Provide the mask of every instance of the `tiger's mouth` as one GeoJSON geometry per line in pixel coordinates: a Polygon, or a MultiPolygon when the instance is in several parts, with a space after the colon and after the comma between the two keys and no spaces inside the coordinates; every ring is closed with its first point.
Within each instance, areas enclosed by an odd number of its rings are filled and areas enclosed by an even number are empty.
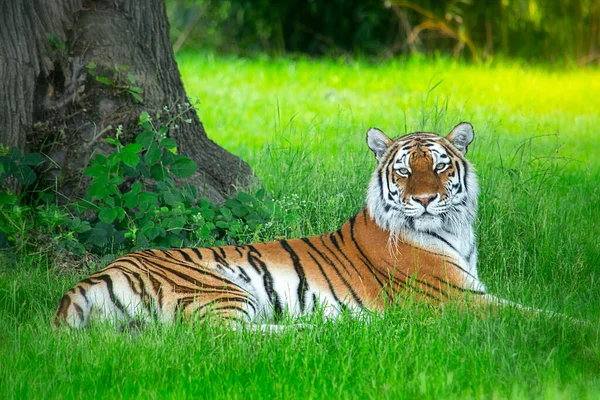
{"type": "Polygon", "coordinates": [[[437,214],[434,215],[427,211],[424,211],[421,215],[417,217],[413,217],[412,224],[415,230],[424,231],[430,231],[441,230],[443,223],[443,219],[441,215],[437,214]]]}

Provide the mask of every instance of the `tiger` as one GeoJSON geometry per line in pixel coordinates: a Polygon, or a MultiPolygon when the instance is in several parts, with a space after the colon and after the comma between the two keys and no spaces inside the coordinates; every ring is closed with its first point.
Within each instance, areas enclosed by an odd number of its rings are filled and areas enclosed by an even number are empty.
{"type": "Polygon", "coordinates": [[[364,206],[337,230],[312,237],[280,240],[272,242],[202,248],[176,248],[168,250],[141,250],[120,257],[101,270],[80,281],[61,298],[54,319],[54,325],[84,328],[92,319],[111,320],[124,323],[135,320],[168,324],[181,320],[202,320],[212,316],[232,327],[245,326],[276,328],[283,314],[295,318],[315,314],[317,308],[328,319],[344,313],[381,312],[386,304],[414,299],[436,306],[468,296],[484,301],[493,301],[478,276],[476,239],[474,230],[479,189],[475,170],[465,156],[474,136],[473,125],[462,121],[445,136],[427,132],[410,133],[393,140],[378,128],[370,128],[365,136],[378,164],[370,179],[364,206]]]}

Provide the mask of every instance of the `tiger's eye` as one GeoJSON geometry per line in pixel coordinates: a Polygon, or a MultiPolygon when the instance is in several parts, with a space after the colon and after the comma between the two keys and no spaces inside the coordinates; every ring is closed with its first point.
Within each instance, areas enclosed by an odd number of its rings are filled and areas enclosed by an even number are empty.
{"type": "Polygon", "coordinates": [[[436,171],[441,171],[445,169],[447,165],[446,163],[438,163],[435,168],[436,171]]]}
{"type": "Polygon", "coordinates": [[[408,176],[410,173],[410,171],[406,168],[399,168],[397,171],[397,173],[404,176],[408,176]]]}

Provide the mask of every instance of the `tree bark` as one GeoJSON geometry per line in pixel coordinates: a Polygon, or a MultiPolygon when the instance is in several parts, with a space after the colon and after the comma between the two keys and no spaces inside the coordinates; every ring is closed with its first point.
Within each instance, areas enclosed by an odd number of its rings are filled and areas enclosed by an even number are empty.
{"type": "Polygon", "coordinates": [[[200,170],[189,180],[213,200],[220,201],[234,190],[236,185],[246,185],[253,173],[246,163],[217,145],[209,139],[193,108],[189,105],[169,39],[169,25],[163,0],[7,0],[1,0],[0,37],[0,143],[27,151],[42,151],[52,160],[42,177],[54,183],[64,195],[70,198],[84,194],[86,183],[81,174],[91,157],[98,153],[106,153],[111,149],[101,138],[112,136],[119,125],[123,126],[122,142],[132,141],[139,129],[137,122],[141,111],[147,111],[152,117],[160,113],[162,122],[178,113],[191,124],[179,123],[177,129],[171,129],[168,135],[177,142],[179,151],[197,162],[200,170]],[[133,75],[136,86],[143,90],[141,103],[125,90],[98,82],[86,66],[95,62],[96,76],[113,77],[119,72],[125,82],[130,71],[133,75]]]}

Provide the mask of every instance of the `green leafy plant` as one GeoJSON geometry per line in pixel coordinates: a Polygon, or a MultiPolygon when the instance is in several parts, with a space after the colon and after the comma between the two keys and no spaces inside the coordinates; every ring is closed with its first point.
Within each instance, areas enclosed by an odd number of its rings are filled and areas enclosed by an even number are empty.
{"type": "Polygon", "coordinates": [[[80,254],[86,251],[74,235],[83,232],[86,228],[86,223],[78,218],[72,218],[67,211],[51,202],[52,197],[43,193],[38,193],[38,201],[26,200],[31,188],[38,178],[33,168],[40,165],[45,161],[45,157],[38,153],[32,153],[24,154],[16,148],[10,148],[2,147],[0,151],[0,184],[3,188],[0,192],[0,250],[11,250],[12,254],[25,252],[34,247],[41,251],[54,247],[80,254]],[[22,189],[18,194],[8,188],[19,184],[22,189]],[[13,185],[9,185],[9,179],[13,179],[13,185]]]}
{"type": "Polygon", "coordinates": [[[109,77],[100,75],[97,70],[97,64],[91,62],[86,65],[89,74],[94,77],[96,81],[102,83],[115,89],[117,93],[127,93],[136,99],[139,103],[143,103],[142,93],[143,95],[143,89],[136,85],[136,80],[128,65],[116,65],[112,71],[112,76],[109,77]]]}
{"type": "Polygon", "coordinates": [[[217,205],[200,195],[197,188],[186,183],[178,187],[175,178],[188,178],[196,172],[197,166],[191,159],[178,153],[176,141],[167,137],[168,125],[155,128],[149,114],[143,112],[138,123],[144,129],[135,139],[134,143],[124,145],[120,139],[122,132],[118,129],[115,138],[106,139],[116,150],[108,156],[97,155],[84,173],[91,181],[85,201],[77,203],[79,210],[85,212],[93,211],[98,214],[91,222],[91,229],[81,235],[83,243],[90,248],[123,247],[135,249],[149,247],[178,247],[194,245],[198,243],[235,242],[247,235],[253,235],[270,217],[275,207],[274,203],[266,200],[264,190],[260,190],[253,196],[242,192],[222,205],[217,205]]]}
{"type": "MultiPolygon", "coordinates": [[[[12,256],[34,252],[64,252],[82,256],[85,252],[128,251],[148,247],[163,248],[233,243],[252,241],[275,214],[279,206],[267,199],[265,191],[261,188],[252,195],[242,192],[222,204],[216,204],[200,194],[197,188],[187,183],[177,183],[197,172],[197,166],[191,159],[178,153],[177,143],[167,136],[169,127],[182,119],[180,114],[155,127],[149,113],[143,112],[138,123],[141,131],[132,143],[122,143],[122,127],[118,128],[114,137],[105,139],[115,150],[107,155],[97,155],[83,173],[91,180],[84,200],[64,206],[55,204],[53,195],[43,192],[36,192],[35,200],[26,201],[27,189],[16,195],[6,189],[0,191],[0,249],[10,249],[12,256]]],[[[11,176],[26,189],[36,181],[36,175],[32,168],[46,159],[37,153],[23,155],[18,150],[3,148],[0,154],[0,185],[11,176]]]]}

